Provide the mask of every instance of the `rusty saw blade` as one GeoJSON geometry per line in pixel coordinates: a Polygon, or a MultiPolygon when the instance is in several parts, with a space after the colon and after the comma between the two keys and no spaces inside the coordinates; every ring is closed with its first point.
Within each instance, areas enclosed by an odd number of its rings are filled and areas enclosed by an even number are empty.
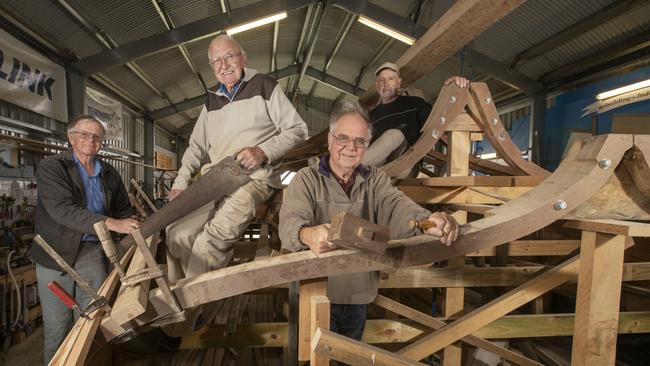
{"type": "MultiPolygon", "coordinates": [[[[250,172],[242,167],[235,161],[233,157],[226,157],[204,175],[199,178],[179,195],[158,211],[151,215],[140,227],[141,234],[146,238],[165,228],[170,224],[180,219],[207,204],[232,193],[251,180],[249,176],[250,172]]],[[[135,242],[130,234],[124,238],[120,243],[123,249],[130,247],[135,242]]]]}

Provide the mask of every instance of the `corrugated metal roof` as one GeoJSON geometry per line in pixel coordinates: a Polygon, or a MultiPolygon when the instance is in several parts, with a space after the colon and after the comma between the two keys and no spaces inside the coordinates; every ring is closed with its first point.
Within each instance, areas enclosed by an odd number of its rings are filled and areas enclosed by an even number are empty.
{"type": "MultiPolygon", "coordinates": [[[[511,63],[512,57],[616,2],[611,0],[529,0],[482,34],[468,46],[504,64],[511,63]]],[[[645,4],[609,21],[542,55],[517,66],[518,71],[535,78],[561,66],[576,62],[598,51],[625,41],[650,30],[650,4],[645,4]]],[[[66,0],[121,46],[164,31],[166,28],[150,0],[66,0]]],[[[102,47],[53,2],[34,0],[3,0],[2,6],[20,14],[24,18],[32,20],[30,25],[57,43],[61,43],[82,57],[101,52],[102,47]]],[[[159,88],[175,101],[202,95],[203,91],[177,48],[172,48],[134,61],[159,88]]],[[[356,76],[387,37],[355,21],[327,73],[353,85],[356,76]]],[[[273,24],[235,35],[249,55],[248,66],[263,72],[270,71],[273,34],[273,24]]],[[[277,52],[277,68],[281,69],[294,63],[296,49],[307,11],[305,7],[288,13],[288,18],[280,22],[277,52]]],[[[221,13],[220,2],[215,0],[163,0],[163,6],[177,27],[221,13]]],[[[328,10],[310,62],[311,67],[321,70],[336,41],[336,37],[349,13],[332,5],[328,10]]],[[[130,71],[122,66],[103,72],[116,83],[152,110],[167,106],[167,102],[157,95],[130,71]]],[[[453,59],[442,64],[432,73],[416,82],[413,86],[423,90],[428,99],[436,95],[443,80],[460,70],[459,60],[453,59]]],[[[217,81],[207,62],[207,49],[211,36],[186,44],[190,57],[209,87],[217,81]]],[[[374,88],[374,69],[384,61],[396,61],[409,47],[395,40],[384,54],[364,71],[360,87],[366,89],[374,88]]],[[[438,0],[421,2],[419,23],[428,27],[436,21],[454,4],[454,0],[438,0]]],[[[369,2],[401,16],[411,13],[420,2],[416,0],[370,0],[369,2]]],[[[341,92],[318,82],[313,96],[334,100],[341,92]]],[[[259,0],[229,0],[231,9],[239,9],[259,2],[259,0]]],[[[507,94],[507,86],[495,80],[488,80],[495,93],[507,94]]],[[[163,122],[172,126],[182,125],[188,119],[183,116],[173,116],[163,122]]],[[[303,93],[308,93],[315,81],[305,76],[300,86],[303,93]]],[[[480,70],[468,69],[465,64],[466,75],[481,74],[480,70]]],[[[185,112],[193,119],[198,112],[198,108],[185,112]]],[[[285,79],[280,83],[285,89],[289,81],[285,79]]]]}
{"type": "Polygon", "coordinates": [[[288,13],[288,17],[280,22],[277,49],[277,58],[278,70],[289,65],[293,64],[294,58],[303,24],[307,13],[307,7],[306,7],[288,13]]]}
{"type": "Polygon", "coordinates": [[[162,91],[163,89],[171,99],[176,102],[183,100],[189,95],[197,95],[204,92],[197,80],[191,76],[192,72],[189,66],[177,48],[174,48],[137,60],[137,63],[162,91]],[[178,78],[178,75],[188,75],[189,77],[178,78]]]}
{"type": "Polygon", "coordinates": [[[93,39],[55,5],[51,1],[28,0],[4,0],[2,5],[30,20],[29,26],[38,28],[44,32],[45,36],[49,36],[65,46],[77,55],[82,58],[99,52],[101,49],[97,42],[93,39]]]}
{"type": "Polygon", "coordinates": [[[455,0],[438,0],[434,1],[425,1],[422,6],[420,15],[418,20],[418,24],[429,27],[437,21],[455,2],[455,0]]]}
{"type": "Polygon", "coordinates": [[[175,27],[179,27],[206,17],[222,14],[221,7],[218,1],[212,0],[193,0],[191,6],[187,6],[187,0],[164,0],[163,3],[165,9],[174,23],[175,27]]]}
{"type": "Polygon", "coordinates": [[[498,61],[504,61],[508,60],[518,53],[548,38],[578,21],[586,18],[613,2],[615,0],[554,0],[550,5],[548,1],[540,0],[528,0],[479,36],[472,43],[472,48],[498,61]]]}
{"type": "MultiPolygon", "coordinates": [[[[228,0],[231,10],[240,8],[257,3],[262,2],[259,0],[228,0]]],[[[215,3],[219,4],[219,0],[215,0],[215,3]]]]}
{"type": "Polygon", "coordinates": [[[166,106],[166,103],[138,78],[125,66],[118,66],[104,72],[103,74],[112,80],[117,85],[128,92],[141,101],[149,108],[153,110],[166,106]]]}
{"type": "Polygon", "coordinates": [[[561,46],[543,55],[556,66],[561,66],[578,60],[598,51],[620,43],[632,37],[646,32],[650,30],[650,3],[646,4],[611,20],[581,35],[561,46]]]}
{"type": "Polygon", "coordinates": [[[163,22],[150,1],[90,0],[66,0],[69,4],[85,13],[93,24],[105,32],[119,45],[123,45],[167,30],[163,22]]]}

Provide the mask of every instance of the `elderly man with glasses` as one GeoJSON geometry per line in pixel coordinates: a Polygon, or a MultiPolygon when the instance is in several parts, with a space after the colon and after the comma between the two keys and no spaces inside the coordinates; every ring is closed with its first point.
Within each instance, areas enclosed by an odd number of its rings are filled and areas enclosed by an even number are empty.
{"type": "MultiPolygon", "coordinates": [[[[375,86],[379,95],[378,104],[370,112],[370,119],[373,126],[374,134],[372,144],[368,150],[363,162],[364,164],[381,166],[395,160],[419,139],[421,129],[427,120],[432,109],[431,105],[423,99],[417,96],[404,95],[400,89],[402,81],[399,68],[395,63],[385,62],[376,69],[375,86]]],[[[454,76],[445,81],[443,85],[455,84],[462,88],[469,87],[470,81],[462,77],[454,76]]],[[[411,176],[416,176],[419,171],[420,164],[416,164],[410,173],[411,176]]]]}
{"type": "MultiPolygon", "coordinates": [[[[450,245],[458,238],[459,226],[452,217],[442,212],[432,213],[418,205],[391,184],[390,178],[377,168],[361,164],[370,141],[372,132],[367,113],[358,103],[344,102],[330,118],[330,133],[328,139],[329,154],[323,156],[318,163],[299,171],[285,190],[279,220],[279,232],[283,247],[291,251],[309,249],[318,254],[337,248],[327,240],[331,219],[340,212],[347,212],[375,223],[389,227],[392,237],[399,238],[415,235],[416,231],[409,226],[410,220],[427,218],[435,222],[436,227],[429,229],[425,233],[438,237],[444,245],[450,245]]],[[[328,278],[328,296],[331,302],[331,329],[340,334],[359,340],[363,332],[366,316],[366,305],[372,302],[377,294],[378,272],[369,272],[333,276],[328,278]]]]}
{"type": "MultiPolygon", "coordinates": [[[[105,130],[101,122],[92,116],[82,115],[72,120],[68,125],[68,138],[72,149],[63,153],[46,157],[38,164],[35,177],[38,189],[38,201],[35,213],[35,233],[39,235],[97,291],[107,275],[107,261],[93,227],[96,222],[104,221],[109,230],[120,233],[129,233],[138,227],[139,223],[131,218],[132,210],[126,189],[118,172],[113,166],[97,158],[97,154],[101,148],[105,130]]],[[[48,282],[55,281],[74,297],[83,309],[91,300],[40,246],[33,246],[32,255],[36,268],[39,295],[43,311],[44,335],[44,358],[46,366],[73,325],[73,312],[47,288],[48,282]]]]}
{"type": "Polygon", "coordinates": [[[282,188],[278,168],[284,153],[307,138],[307,126],[283,92],[276,80],[246,67],[247,57],[240,45],[232,38],[226,35],[218,35],[209,45],[208,58],[218,84],[209,90],[204,105],[195,125],[189,141],[189,145],[183,156],[180,169],[168,197],[172,200],[185,189],[197,173],[205,173],[227,156],[234,156],[243,167],[252,171],[251,175],[252,181],[223,199],[209,204],[167,227],[167,243],[171,256],[168,261],[170,280],[196,276],[206,272],[224,267],[229,263],[233,253],[233,245],[254,218],[256,207],[270,198],[275,188],[282,188]]]}

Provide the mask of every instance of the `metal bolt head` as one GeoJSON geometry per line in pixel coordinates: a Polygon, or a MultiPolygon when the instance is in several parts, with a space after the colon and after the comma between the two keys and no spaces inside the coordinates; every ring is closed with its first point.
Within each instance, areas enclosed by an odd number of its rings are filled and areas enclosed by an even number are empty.
{"type": "Polygon", "coordinates": [[[499,133],[498,136],[498,140],[503,141],[505,138],[505,136],[503,132],[501,133],[499,133]]]}
{"type": "Polygon", "coordinates": [[[329,353],[331,351],[331,347],[328,345],[327,344],[324,348],[325,351],[329,353]]]}
{"type": "Polygon", "coordinates": [[[440,136],[440,134],[438,130],[433,130],[432,134],[433,138],[437,138],[436,139],[440,136]]]}
{"type": "Polygon", "coordinates": [[[610,159],[601,159],[598,164],[601,169],[606,169],[610,168],[612,163],[610,159]]]}
{"type": "Polygon", "coordinates": [[[498,118],[494,117],[496,118],[493,118],[492,123],[493,125],[497,125],[498,123],[498,118]]]}
{"type": "Polygon", "coordinates": [[[450,103],[455,103],[457,99],[455,96],[451,96],[450,100],[452,102],[450,103]]]}
{"type": "Polygon", "coordinates": [[[446,122],[446,118],[445,117],[441,117],[440,119],[440,123],[443,124],[447,123],[446,122]]]}
{"type": "Polygon", "coordinates": [[[567,203],[563,200],[556,200],[553,205],[554,210],[561,211],[559,210],[564,210],[568,207],[567,203]]]}
{"type": "Polygon", "coordinates": [[[485,103],[487,104],[491,103],[492,99],[490,97],[486,97],[485,99],[485,103]]]}

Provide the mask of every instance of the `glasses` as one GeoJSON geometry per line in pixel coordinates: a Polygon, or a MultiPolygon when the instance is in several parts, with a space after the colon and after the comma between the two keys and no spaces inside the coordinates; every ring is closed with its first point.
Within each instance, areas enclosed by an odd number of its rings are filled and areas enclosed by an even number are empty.
{"type": "Polygon", "coordinates": [[[224,63],[231,64],[235,63],[238,59],[238,56],[242,54],[241,53],[229,54],[231,53],[227,54],[223,57],[217,58],[209,61],[209,64],[213,67],[217,68],[222,66],[224,63]]]}
{"type": "Polygon", "coordinates": [[[81,139],[86,140],[92,140],[96,142],[103,142],[104,138],[103,137],[89,132],[81,131],[71,131],[71,133],[77,134],[81,139]]]}
{"type": "Polygon", "coordinates": [[[352,138],[344,134],[336,135],[335,134],[330,132],[330,133],[334,138],[336,143],[340,146],[347,146],[351,140],[352,141],[355,148],[360,149],[364,149],[368,147],[369,143],[368,139],[359,137],[357,138],[352,138]]]}

